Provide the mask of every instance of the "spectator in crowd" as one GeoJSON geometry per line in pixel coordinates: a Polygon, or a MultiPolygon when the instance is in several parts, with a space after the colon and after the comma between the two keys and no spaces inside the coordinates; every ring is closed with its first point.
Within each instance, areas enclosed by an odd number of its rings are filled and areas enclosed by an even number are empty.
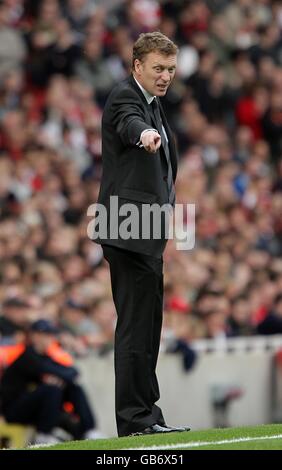
{"type": "Polygon", "coordinates": [[[26,57],[26,47],[21,32],[14,28],[9,25],[9,8],[8,4],[5,0],[1,0],[0,3],[0,72],[0,82],[2,81],[6,74],[15,69],[22,67],[23,64],[26,57]]]}
{"type": "Polygon", "coordinates": [[[269,311],[264,319],[258,324],[257,329],[258,334],[268,335],[277,334],[282,334],[282,295],[280,292],[276,297],[273,303],[273,308],[269,311]]]}
{"type": "Polygon", "coordinates": [[[0,344],[10,343],[18,343],[22,342],[25,338],[25,334],[28,324],[28,312],[30,308],[28,303],[21,299],[16,297],[14,298],[6,299],[2,306],[2,313],[0,317],[0,344]]]}
{"type": "Polygon", "coordinates": [[[230,318],[228,319],[229,325],[228,334],[235,337],[240,336],[248,336],[254,333],[254,328],[252,324],[251,313],[249,305],[247,296],[242,293],[241,297],[237,297],[234,301],[232,306],[230,318]]]}
{"type": "Polygon", "coordinates": [[[89,85],[94,88],[97,101],[102,107],[105,103],[105,100],[114,85],[114,79],[111,74],[111,71],[108,66],[107,63],[103,57],[103,44],[99,38],[89,36],[85,39],[84,46],[84,57],[78,61],[75,68],[75,72],[78,77],[89,85]]]}

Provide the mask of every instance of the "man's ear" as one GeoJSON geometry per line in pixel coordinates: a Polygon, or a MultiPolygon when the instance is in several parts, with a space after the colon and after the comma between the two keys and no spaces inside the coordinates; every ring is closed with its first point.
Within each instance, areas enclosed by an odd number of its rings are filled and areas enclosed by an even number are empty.
{"type": "Polygon", "coordinates": [[[139,59],[135,59],[134,64],[133,70],[138,74],[140,74],[141,65],[142,65],[141,61],[139,59]]]}

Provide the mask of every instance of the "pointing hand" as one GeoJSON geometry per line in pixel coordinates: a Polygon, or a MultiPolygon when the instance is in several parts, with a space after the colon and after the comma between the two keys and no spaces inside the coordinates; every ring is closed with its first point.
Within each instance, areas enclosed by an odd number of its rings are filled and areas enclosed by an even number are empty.
{"type": "Polygon", "coordinates": [[[158,132],[152,130],[144,133],[141,139],[141,141],[145,149],[146,150],[151,153],[156,153],[159,148],[160,148],[161,144],[161,137],[158,132]]]}

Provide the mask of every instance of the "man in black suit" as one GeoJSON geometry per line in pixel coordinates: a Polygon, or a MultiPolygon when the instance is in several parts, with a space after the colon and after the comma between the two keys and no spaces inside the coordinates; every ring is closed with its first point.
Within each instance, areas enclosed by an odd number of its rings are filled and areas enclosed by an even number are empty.
{"type": "Polygon", "coordinates": [[[167,210],[158,214],[153,227],[148,227],[148,220],[141,217],[142,210],[157,204],[168,209],[174,205],[175,197],[174,183],[177,169],[177,155],[173,136],[158,98],[165,95],[175,75],[177,59],[177,46],[159,31],[140,35],[133,48],[133,58],[132,75],[114,88],[109,97],[105,106],[102,123],[102,149],[103,173],[98,203],[106,207],[107,223],[96,215],[94,239],[103,246],[104,255],[110,267],[113,298],[118,316],[115,339],[116,411],[118,435],[149,434],[161,432],[183,431],[189,428],[172,428],[166,425],[161,410],[155,403],[160,398],[158,383],[155,371],[159,349],[162,320],[163,298],[163,265],[162,256],[167,240],[167,210]],[[125,217],[133,205],[136,210],[129,222],[125,217]],[[118,202],[113,203],[114,196],[118,197],[118,202]]]}

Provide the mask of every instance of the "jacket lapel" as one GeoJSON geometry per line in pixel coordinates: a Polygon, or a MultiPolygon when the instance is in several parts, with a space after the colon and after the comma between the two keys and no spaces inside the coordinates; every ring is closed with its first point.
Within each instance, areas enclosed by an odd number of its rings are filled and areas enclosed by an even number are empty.
{"type": "MultiPolygon", "coordinates": [[[[169,126],[164,112],[161,103],[157,97],[160,108],[161,117],[168,137],[171,163],[173,176],[173,180],[175,181],[177,170],[177,154],[175,142],[174,137],[169,126]]],[[[148,103],[144,95],[134,79],[133,75],[129,75],[128,82],[134,89],[137,92],[150,116],[155,128],[157,128],[157,125],[153,111],[151,107],[148,103]]]]}
{"type": "Polygon", "coordinates": [[[150,117],[154,128],[158,127],[157,126],[156,124],[154,115],[151,107],[148,103],[144,95],[134,79],[133,75],[130,75],[129,79],[128,77],[128,82],[134,89],[138,94],[140,97],[143,103],[145,110],[150,117]]]}
{"type": "Polygon", "coordinates": [[[148,106],[148,104],[144,95],[139,87],[136,82],[133,76],[134,75],[130,75],[130,77],[128,79],[129,84],[131,85],[138,94],[142,100],[144,104],[148,106]]]}

